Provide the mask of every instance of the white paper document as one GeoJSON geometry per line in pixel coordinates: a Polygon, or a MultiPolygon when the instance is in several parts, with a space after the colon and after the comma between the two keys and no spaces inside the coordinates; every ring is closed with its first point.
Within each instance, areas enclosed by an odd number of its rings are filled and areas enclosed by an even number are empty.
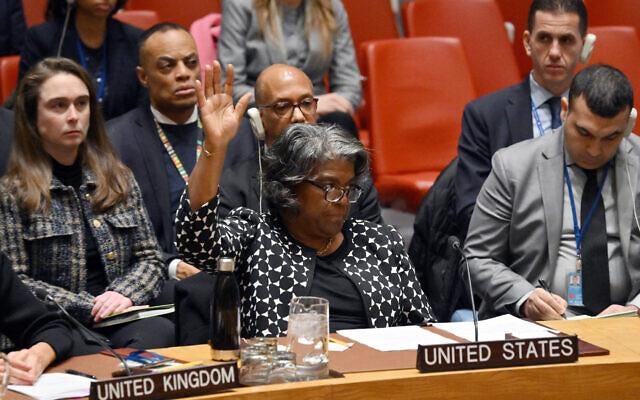
{"type": "Polygon", "coordinates": [[[90,385],[93,380],[85,377],[63,373],[44,373],[34,385],[9,385],[8,389],[31,397],[38,400],[53,400],[69,398],[86,397],[90,395],[90,385]]]}
{"type": "Polygon", "coordinates": [[[418,345],[446,344],[455,343],[454,341],[416,326],[401,326],[397,327],[366,329],[358,329],[338,330],[337,333],[349,339],[366,345],[380,351],[388,351],[417,350],[418,345]]]}
{"type": "MultiPolygon", "coordinates": [[[[517,338],[524,339],[535,338],[552,337],[556,336],[557,331],[507,314],[489,319],[479,321],[478,325],[479,341],[494,341],[505,340],[505,334],[510,334],[517,338]]],[[[434,326],[466,340],[475,341],[474,325],[472,320],[467,322],[435,323],[434,326]]]]}

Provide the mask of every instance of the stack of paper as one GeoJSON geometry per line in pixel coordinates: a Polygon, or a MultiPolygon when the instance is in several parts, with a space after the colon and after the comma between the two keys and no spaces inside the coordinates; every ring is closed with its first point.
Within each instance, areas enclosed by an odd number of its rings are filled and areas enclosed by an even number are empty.
{"type": "MultiPolygon", "coordinates": [[[[546,327],[507,314],[493,318],[479,321],[478,326],[478,331],[479,341],[496,341],[505,340],[505,335],[508,334],[521,339],[549,337],[555,336],[558,332],[546,327]]],[[[467,322],[437,323],[434,326],[469,341],[475,341],[474,325],[472,321],[467,322]]]]}
{"type": "Polygon", "coordinates": [[[380,351],[416,350],[419,344],[424,345],[456,343],[454,341],[424,329],[418,326],[401,326],[397,327],[370,329],[360,329],[338,330],[337,333],[352,340],[359,342],[380,351]]]}
{"type": "Polygon", "coordinates": [[[70,398],[87,397],[90,393],[90,385],[93,380],[82,376],[60,373],[47,373],[42,375],[34,385],[9,385],[8,389],[31,397],[38,400],[53,400],[70,398]]]}

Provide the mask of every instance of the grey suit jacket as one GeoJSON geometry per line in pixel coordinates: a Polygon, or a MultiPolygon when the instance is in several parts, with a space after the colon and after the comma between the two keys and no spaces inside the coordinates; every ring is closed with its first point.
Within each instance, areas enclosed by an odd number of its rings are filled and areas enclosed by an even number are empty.
{"type": "MultiPolygon", "coordinates": [[[[547,278],[556,265],[558,256],[562,225],[564,183],[563,178],[563,132],[559,131],[539,138],[525,141],[497,152],[492,160],[492,171],[481,190],[471,220],[464,250],[468,258],[475,292],[484,299],[480,313],[483,317],[516,312],[515,303],[523,296],[535,288],[535,283],[540,278],[547,278]]],[[[639,200],[640,139],[633,135],[622,141],[615,158],[614,173],[614,190],[618,211],[620,238],[625,263],[630,274],[632,289],[628,296],[636,305],[640,305],[640,299],[634,299],[640,289],[640,233],[634,222],[632,195],[637,208],[639,200]]]]}
{"type": "MultiPolygon", "coordinates": [[[[260,30],[252,0],[226,0],[222,2],[223,15],[222,28],[218,46],[218,54],[221,65],[234,64],[234,100],[238,100],[242,95],[253,90],[257,77],[266,67],[277,63],[290,64],[285,53],[272,41],[265,40],[260,30]]],[[[340,0],[331,0],[336,21],[337,29],[333,37],[331,57],[323,56],[321,40],[317,33],[312,32],[307,43],[307,48],[287,49],[294,54],[306,53],[305,65],[294,65],[304,71],[313,83],[315,95],[326,93],[323,77],[328,73],[330,85],[330,92],[338,93],[350,101],[355,109],[359,106],[361,99],[360,73],[357,64],[346,12],[340,0]]],[[[301,31],[300,35],[306,34],[301,31]]]]}

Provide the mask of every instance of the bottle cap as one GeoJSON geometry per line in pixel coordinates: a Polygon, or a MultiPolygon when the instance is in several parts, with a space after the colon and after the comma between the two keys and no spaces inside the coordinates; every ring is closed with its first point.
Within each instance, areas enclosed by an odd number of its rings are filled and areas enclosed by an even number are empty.
{"type": "Polygon", "coordinates": [[[235,262],[234,258],[226,257],[222,257],[218,259],[218,271],[221,272],[234,272],[235,266],[235,262]]]}

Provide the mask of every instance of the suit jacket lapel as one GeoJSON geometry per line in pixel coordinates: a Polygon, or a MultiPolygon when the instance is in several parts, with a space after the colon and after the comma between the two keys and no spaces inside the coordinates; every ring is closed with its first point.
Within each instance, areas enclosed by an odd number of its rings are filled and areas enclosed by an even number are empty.
{"type": "Polygon", "coordinates": [[[526,78],[509,99],[509,103],[505,109],[510,133],[511,133],[511,144],[516,143],[533,138],[533,129],[531,117],[531,95],[529,83],[529,78],[526,78]]]}
{"type": "Polygon", "coordinates": [[[632,194],[636,193],[636,187],[638,176],[638,163],[636,158],[629,156],[632,149],[624,139],[617,153],[615,161],[615,175],[616,201],[618,205],[618,218],[621,244],[623,251],[623,255],[626,265],[629,266],[629,251],[631,230],[632,222],[634,218],[633,211],[634,203],[632,194]],[[628,168],[629,176],[627,176],[627,166],[628,168]]]}
{"type": "Polygon", "coordinates": [[[562,229],[564,184],[563,181],[563,135],[561,131],[549,137],[548,145],[543,149],[537,166],[539,183],[541,190],[547,235],[548,257],[550,266],[555,266],[557,260],[562,229]]]}

